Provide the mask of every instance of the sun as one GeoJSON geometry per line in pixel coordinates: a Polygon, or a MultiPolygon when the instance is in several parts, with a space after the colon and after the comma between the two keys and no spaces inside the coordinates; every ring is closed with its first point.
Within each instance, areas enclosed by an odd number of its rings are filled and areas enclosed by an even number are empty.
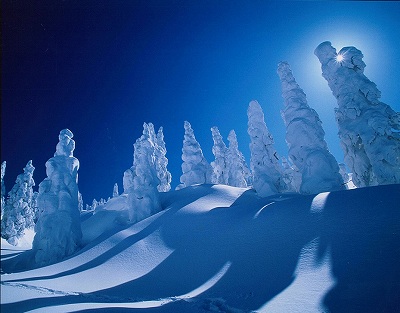
{"type": "Polygon", "coordinates": [[[343,61],[344,60],[344,56],[341,54],[337,54],[336,59],[337,62],[339,63],[343,61]]]}

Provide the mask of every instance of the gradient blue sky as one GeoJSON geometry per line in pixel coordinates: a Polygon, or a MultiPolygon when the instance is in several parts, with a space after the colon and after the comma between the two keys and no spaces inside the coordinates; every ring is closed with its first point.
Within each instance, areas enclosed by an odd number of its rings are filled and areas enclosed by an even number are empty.
{"type": "Polygon", "coordinates": [[[1,161],[7,160],[5,181],[8,192],[28,160],[32,159],[36,168],[34,176],[37,186],[45,177],[45,162],[54,154],[59,131],[66,127],[73,131],[76,144],[75,156],[80,160],[79,187],[86,203],[91,203],[92,199],[111,196],[114,183],[118,183],[122,192],[122,173],[132,165],[133,143],[141,135],[143,122],[152,122],[157,128],[163,125],[170,170],[173,176],[173,188],[179,183],[184,119],[190,122],[209,162],[213,160],[210,128],[217,125],[225,139],[232,128],[238,135],[239,145],[249,164],[249,157],[246,110],[249,102],[256,98],[264,109],[267,125],[274,137],[279,154],[286,157],[285,130],[280,114],[283,104],[276,68],[279,61],[288,61],[298,82],[307,95],[309,103],[320,115],[330,149],[340,163],[343,158],[337,137],[337,129],[333,113],[336,102],[321,74],[320,65],[313,52],[319,43],[328,40],[339,50],[344,46],[352,45],[363,51],[367,77],[376,83],[382,92],[382,100],[400,112],[400,18],[400,2],[290,1],[90,1],[53,1],[43,5],[37,2],[2,0],[2,70],[1,161]]]}

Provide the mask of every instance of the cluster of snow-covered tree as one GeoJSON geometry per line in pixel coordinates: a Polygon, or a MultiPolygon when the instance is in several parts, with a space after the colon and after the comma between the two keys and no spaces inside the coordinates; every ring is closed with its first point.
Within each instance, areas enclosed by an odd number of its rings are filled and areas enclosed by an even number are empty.
{"type": "MultiPolygon", "coordinates": [[[[338,107],[335,111],[339,130],[339,136],[345,157],[345,164],[339,165],[329,150],[324,139],[325,134],[317,113],[307,103],[306,95],[296,82],[288,63],[284,62],[279,63],[277,72],[281,81],[284,104],[282,115],[286,128],[286,140],[288,147],[288,158],[279,157],[274,147],[273,138],[266,125],[262,109],[257,101],[251,101],[248,107],[248,132],[250,139],[250,169],[246,164],[243,154],[239,151],[237,139],[233,129],[229,134],[227,147],[216,125],[211,128],[214,159],[210,164],[205,158],[189,122],[184,121],[184,136],[182,152],[182,173],[177,190],[196,184],[224,184],[240,187],[252,187],[262,197],[288,192],[307,194],[344,189],[351,176],[356,187],[384,184],[400,183],[400,116],[387,105],[379,101],[380,93],[375,84],[363,74],[364,65],[361,52],[353,47],[345,47],[338,54],[328,41],[316,47],[315,53],[322,65],[322,73],[338,102],[338,107]],[[346,164],[352,174],[345,171],[346,164]]],[[[46,179],[39,184],[39,192],[34,192],[33,167],[31,160],[17,178],[16,183],[5,200],[5,189],[3,181],[6,165],[4,161],[1,167],[1,236],[15,245],[26,229],[35,225],[36,234],[33,242],[36,264],[40,266],[58,261],[71,254],[79,248],[82,235],[79,214],[83,207],[82,197],[78,189],[78,177],[79,161],[73,155],[75,145],[72,132],[64,128],[60,133],[55,155],[46,162],[46,179]]],[[[152,123],[144,123],[143,135],[134,142],[133,164],[123,175],[123,194],[127,199],[128,223],[134,223],[160,211],[160,192],[168,192],[171,188],[171,175],[167,168],[166,146],[162,127],[156,133],[152,123]]],[[[94,209],[99,205],[104,205],[107,201],[103,199],[92,203],[87,209],[94,209]]],[[[115,183],[113,194],[114,198],[119,196],[118,187],[115,183]]]]}

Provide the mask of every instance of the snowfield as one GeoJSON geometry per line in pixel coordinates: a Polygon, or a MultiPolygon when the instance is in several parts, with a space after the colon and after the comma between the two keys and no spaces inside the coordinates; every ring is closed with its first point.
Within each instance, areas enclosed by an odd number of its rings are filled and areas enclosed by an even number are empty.
{"type": "Polygon", "coordinates": [[[222,185],[199,185],[161,194],[162,211],[136,224],[128,225],[123,223],[127,214],[126,194],[112,199],[108,203],[82,215],[83,248],[64,261],[43,268],[30,269],[32,233],[27,233],[22,246],[14,247],[1,240],[1,312],[231,312],[400,312],[400,185],[390,185],[324,193],[315,195],[283,194],[260,199],[253,190],[222,185]]]}

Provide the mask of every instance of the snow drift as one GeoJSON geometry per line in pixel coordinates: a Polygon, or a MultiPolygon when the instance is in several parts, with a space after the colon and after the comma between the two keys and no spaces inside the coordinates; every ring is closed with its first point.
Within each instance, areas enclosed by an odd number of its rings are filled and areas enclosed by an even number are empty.
{"type": "Polygon", "coordinates": [[[107,312],[359,312],[398,312],[400,308],[400,273],[398,261],[400,257],[400,185],[392,185],[371,187],[313,195],[283,194],[260,199],[253,190],[219,185],[198,185],[161,194],[162,211],[134,225],[122,225],[116,216],[126,210],[124,196],[115,197],[107,206],[92,215],[82,217],[83,238],[89,238],[90,243],[68,259],[56,264],[31,270],[22,270],[29,265],[30,251],[23,252],[9,246],[2,246],[1,312],[107,312]]]}

